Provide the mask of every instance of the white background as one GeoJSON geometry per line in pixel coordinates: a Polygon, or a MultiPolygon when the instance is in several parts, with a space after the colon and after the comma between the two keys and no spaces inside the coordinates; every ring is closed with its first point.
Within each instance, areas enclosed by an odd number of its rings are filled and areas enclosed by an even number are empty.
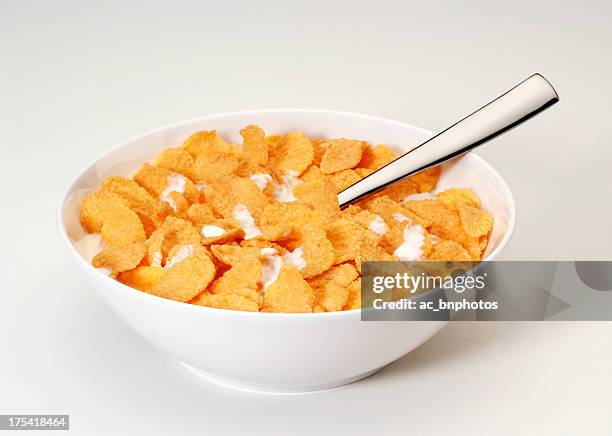
{"type": "Polygon", "coordinates": [[[478,151],[506,178],[517,200],[519,223],[502,259],[611,259],[612,147],[610,129],[612,10],[609,2],[529,1],[377,2],[169,2],[164,6],[147,3],[25,2],[0,0],[0,178],[2,194],[0,332],[0,413],[69,413],[73,434],[137,434],[234,434],[239,433],[292,434],[402,434],[570,434],[609,435],[612,431],[612,323],[468,323],[451,325],[415,352],[368,379],[341,389],[313,395],[284,397],[254,395],[223,389],[198,380],[134,335],[87,290],[56,233],[55,208],[61,191],[86,164],[115,144],[153,128],[186,118],[234,110],[282,107],[337,109],[394,118],[433,130],[443,128],[532,73],[540,71],[557,87],[562,103],[478,151]]]}

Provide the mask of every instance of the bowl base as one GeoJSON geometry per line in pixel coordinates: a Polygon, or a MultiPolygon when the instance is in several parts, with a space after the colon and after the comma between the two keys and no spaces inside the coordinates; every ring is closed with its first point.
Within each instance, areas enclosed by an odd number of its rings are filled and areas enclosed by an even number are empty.
{"type": "Polygon", "coordinates": [[[315,393],[341,387],[368,377],[383,369],[384,366],[368,372],[352,377],[329,383],[308,385],[289,386],[269,385],[265,385],[248,383],[243,381],[225,377],[199,369],[182,361],[178,362],[190,372],[200,377],[209,382],[225,387],[253,393],[277,395],[294,395],[315,393]]]}

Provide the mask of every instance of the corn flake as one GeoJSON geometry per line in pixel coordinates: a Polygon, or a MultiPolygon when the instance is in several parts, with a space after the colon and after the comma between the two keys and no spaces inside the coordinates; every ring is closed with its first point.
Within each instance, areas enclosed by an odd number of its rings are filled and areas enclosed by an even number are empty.
{"type": "Polygon", "coordinates": [[[355,267],[350,264],[341,264],[332,268],[320,275],[308,280],[309,283],[314,291],[315,299],[314,304],[320,307],[326,311],[335,311],[342,310],[348,300],[349,293],[347,288],[359,275],[355,267]]]}
{"type": "Polygon", "coordinates": [[[214,212],[226,218],[234,218],[234,214],[237,204],[243,204],[254,217],[258,219],[269,202],[268,198],[253,181],[245,178],[236,177],[228,176],[230,177],[219,178],[216,182],[206,186],[203,191],[206,201],[212,208],[214,212]]]}
{"type": "Polygon", "coordinates": [[[312,287],[302,278],[302,274],[292,265],[283,265],[280,270],[277,280],[268,286],[264,294],[262,311],[267,312],[277,312],[296,313],[313,312],[314,294],[312,287]]]}
{"type": "Polygon", "coordinates": [[[460,243],[450,240],[446,240],[435,243],[427,257],[431,260],[465,261],[469,261],[472,259],[470,254],[460,243]]]}
{"type": "Polygon", "coordinates": [[[221,262],[227,265],[235,266],[241,262],[253,258],[257,258],[261,257],[260,249],[256,247],[247,247],[236,245],[211,245],[210,249],[211,249],[213,255],[221,262]]]}
{"type": "Polygon", "coordinates": [[[169,267],[165,267],[165,272],[153,288],[147,292],[158,296],[184,302],[190,301],[204,290],[211,282],[215,275],[215,267],[205,249],[198,245],[180,246],[180,248],[191,247],[191,254],[183,259],[178,261],[169,267]]]}
{"type": "Polygon", "coordinates": [[[194,164],[194,160],[191,154],[185,148],[169,148],[158,154],[154,160],[153,165],[159,167],[164,168],[176,173],[179,173],[192,179],[193,175],[192,173],[194,164]]]}
{"type": "Polygon", "coordinates": [[[341,138],[328,141],[323,145],[325,149],[320,165],[321,171],[325,174],[329,174],[356,167],[359,163],[362,157],[363,150],[367,147],[366,143],[362,141],[341,138]]]}
{"type": "Polygon", "coordinates": [[[216,131],[200,131],[193,134],[186,139],[182,145],[192,156],[195,159],[201,154],[205,152],[234,153],[238,153],[240,149],[236,146],[226,142],[217,135],[216,131]]]}
{"type": "Polygon", "coordinates": [[[332,218],[340,212],[338,198],[333,183],[327,179],[320,179],[303,183],[294,188],[294,194],[300,203],[309,206],[313,209],[321,212],[324,219],[328,219],[332,218]]]}
{"type": "Polygon", "coordinates": [[[142,291],[149,291],[154,288],[161,278],[165,271],[164,268],[152,266],[139,266],[134,269],[129,270],[119,273],[117,280],[126,285],[142,291]]]}
{"type": "Polygon", "coordinates": [[[357,171],[351,169],[347,169],[342,171],[337,172],[331,175],[331,180],[335,187],[335,192],[338,193],[359,181],[362,177],[358,173],[357,171]]]}
{"type": "Polygon", "coordinates": [[[326,228],[328,238],[333,246],[334,256],[333,264],[341,263],[350,260],[354,260],[362,240],[364,236],[365,230],[362,226],[353,220],[349,219],[338,219],[329,223],[326,228]]]}
{"type": "Polygon", "coordinates": [[[456,208],[461,205],[467,205],[476,208],[480,208],[480,202],[478,198],[474,192],[470,189],[466,188],[450,188],[436,195],[437,200],[441,202],[447,206],[452,208],[456,208]]]}
{"type": "Polygon", "coordinates": [[[374,147],[368,147],[364,150],[360,163],[359,161],[358,167],[372,170],[376,170],[384,166],[397,158],[397,153],[386,145],[378,145],[374,147]]]}
{"type": "Polygon", "coordinates": [[[111,270],[113,276],[116,276],[118,273],[136,268],[144,257],[146,252],[144,243],[134,243],[134,244],[118,246],[114,245],[107,246],[93,258],[92,265],[98,268],[107,268],[111,270]]]}
{"type": "Polygon", "coordinates": [[[214,308],[221,309],[242,311],[255,312],[259,312],[259,307],[258,303],[250,299],[237,294],[212,294],[208,292],[204,292],[194,299],[191,303],[197,305],[214,308]]]}
{"type": "Polygon", "coordinates": [[[253,125],[249,125],[241,130],[240,133],[243,138],[243,153],[245,159],[255,165],[265,165],[268,160],[268,145],[266,140],[264,131],[260,127],[253,125]]]}
{"type": "Polygon", "coordinates": [[[280,175],[293,171],[300,174],[306,170],[313,160],[313,147],[311,142],[306,138],[302,132],[290,132],[283,136],[279,141],[275,142],[269,143],[269,154],[268,165],[280,175]]]}
{"type": "Polygon", "coordinates": [[[342,310],[348,310],[359,309],[361,306],[361,277],[351,282],[347,288],[348,296],[347,301],[342,310]]]}
{"type": "Polygon", "coordinates": [[[492,227],[493,220],[491,215],[482,211],[481,210],[466,204],[462,204],[458,206],[458,211],[462,226],[466,234],[471,237],[478,237],[488,235],[492,227]]]}

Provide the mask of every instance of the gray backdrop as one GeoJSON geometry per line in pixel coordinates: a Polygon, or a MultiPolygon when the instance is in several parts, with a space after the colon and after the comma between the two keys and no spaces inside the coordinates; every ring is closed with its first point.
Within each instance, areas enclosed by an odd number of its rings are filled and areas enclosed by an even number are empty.
{"type": "Polygon", "coordinates": [[[397,119],[434,130],[442,128],[535,71],[542,72],[559,89],[561,104],[479,151],[507,180],[518,202],[517,230],[501,259],[610,259],[611,177],[610,97],[612,85],[610,2],[528,1],[436,1],[166,2],[37,2],[0,0],[0,178],[3,202],[0,234],[3,283],[0,306],[0,413],[69,413],[74,434],[107,434],[121,424],[123,433],[145,431],[151,434],[227,433],[310,434],[321,428],[335,434],[398,433],[409,428],[418,434],[611,434],[611,323],[513,323],[452,325],[415,352],[371,378],[345,388],[321,394],[287,398],[249,395],[201,383],[134,335],[88,292],[61,245],[55,229],[55,209],[61,190],[84,165],[116,143],[153,128],[190,117],[240,109],[286,107],[326,108],[368,113],[397,119]]]}

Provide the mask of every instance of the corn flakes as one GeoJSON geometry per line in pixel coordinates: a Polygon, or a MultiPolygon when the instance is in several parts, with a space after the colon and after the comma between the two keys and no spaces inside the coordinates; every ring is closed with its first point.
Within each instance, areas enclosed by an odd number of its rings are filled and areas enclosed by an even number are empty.
{"type": "Polygon", "coordinates": [[[251,215],[256,218],[261,215],[265,207],[270,201],[254,182],[249,179],[231,176],[221,178],[205,187],[203,191],[206,201],[212,208],[214,212],[226,218],[235,218],[236,206],[240,204],[244,205],[251,215]]]}
{"type": "Polygon", "coordinates": [[[194,299],[191,304],[221,309],[242,311],[255,312],[259,312],[259,306],[257,303],[250,299],[234,293],[230,294],[212,294],[209,292],[204,292],[194,299]]]}
{"type": "Polygon", "coordinates": [[[352,185],[357,182],[362,178],[357,171],[351,169],[347,169],[335,173],[330,176],[331,180],[335,187],[335,192],[338,193],[352,185]]]}
{"type": "Polygon", "coordinates": [[[342,310],[348,310],[359,309],[361,306],[361,278],[358,278],[351,283],[347,288],[348,296],[347,301],[342,310]]]}
{"type": "Polygon", "coordinates": [[[324,145],[325,151],[321,160],[320,167],[321,171],[325,174],[329,174],[344,170],[353,168],[357,166],[361,160],[363,151],[366,146],[366,142],[341,138],[329,141],[324,145]]]}
{"type": "Polygon", "coordinates": [[[273,283],[269,285],[264,294],[262,311],[267,312],[280,312],[295,313],[312,312],[314,300],[314,292],[311,286],[302,278],[302,274],[293,265],[285,265],[281,267],[278,277],[273,283]]]}
{"type": "Polygon", "coordinates": [[[327,178],[320,179],[300,184],[294,190],[294,194],[300,203],[309,206],[315,210],[320,211],[324,219],[328,219],[332,218],[340,212],[338,198],[333,183],[327,178]]]}
{"type": "Polygon", "coordinates": [[[247,311],[308,313],[359,309],[361,305],[361,266],[363,261],[424,260],[474,261],[482,258],[493,224],[493,217],[482,210],[478,196],[468,188],[452,188],[439,193],[435,191],[441,171],[440,167],[432,168],[400,181],[369,197],[340,211],[337,194],[397,158],[397,153],[385,145],[371,146],[364,141],[343,138],[329,139],[310,139],[298,131],[267,136],[259,126],[249,125],[241,130],[242,145],[228,143],[214,131],[199,131],[188,137],[180,146],[163,150],[150,163],[145,163],[132,178],[113,176],[106,179],[98,191],[82,198],[80,221],[87,232],[100,234],[103,249],[91,260],[94,266],[108,269],[119,282],[144,292],[186,303],[220,309],[247,311]]]}
{"type": "Polygon", "coordinates": [[[265,165],[268,160],[268,146],[266,140],[264,131],[259,126],[249,125],[241,130],[240,133],[243,138],[243,152],[245,159],[255,165],[265,165]]]}
{"type": "Polygon", "coordinates": [[[350,264],[342,264],[333,267],[320,275],[308,280],[309,283],[314,291],[315,296],[315,300],[314,304],[326,311],[335,311],[342,310],[348,300],[349,292],[347,288],[359,275],[355,267],[350,264]]]}
{"type": "Polygon", "coordinates": [[[285,135],[277,142],[269,143],[269,154],[268,165],[280,175],[293,171],[300,174],[306,170],[313,160],[313,147],[311,142],[306,138],[302,132],[290,132],[285,135]]]}
{"type": "Polygon", "coordinates": [[[145,255],[145,245],[142,243],[136,243],[125,246],[110,245],[106,247],[92,259],[92,265],[98,268],[107,268],[111,270],[113,276],[117,275],[118,273],[136,268],[144,257],[145,255]]]}
{"type": "Polygon", "coordinates": [[[152,290],[161,278],[165,271],[163,268],[154,266],[148,266],[141,266],[119,273],[117,277],[117,280],[124,284],[142,291],[148,291],[152,290]]]}
{"type": "Polygon", "coordinates": [[[359,162],[358,167],[372,170],[376,170],[384,166],[397,158],[397,153],[393,150],[385,145],[377,145],[377,146],[365,149],[362,155],[361,161],[359,162]]]}
{"type": "Polygon", "coordinates": [[[188,302],[205,290],[207,286],[211,283],[215,275],[215,267],[209,256],[204,248],[195,244],[189,245],[182,245],[176,253],[166,263],[164,273],[152,289],[146,291],[161,297],[183,302],[188,302]]]}
{"type": "Polygon", "coordinates": [[[167,169],[173,172],[178,173],[191,178],[193,177],[192,172],[194,163],[194,159],[188,151],[183,148],[169,148],[158,154],[154,160],[153,165],[159,167],[167,169]]]}

